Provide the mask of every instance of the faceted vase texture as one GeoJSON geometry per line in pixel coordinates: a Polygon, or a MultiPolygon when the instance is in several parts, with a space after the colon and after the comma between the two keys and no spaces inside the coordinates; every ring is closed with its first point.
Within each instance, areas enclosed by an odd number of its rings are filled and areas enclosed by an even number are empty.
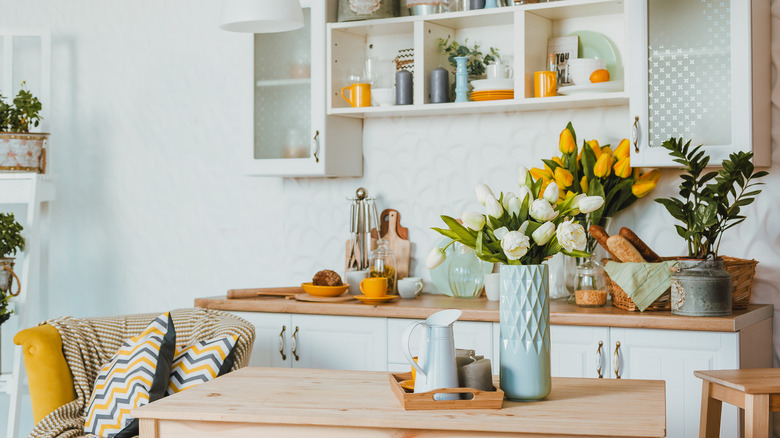
{"type": "Polygon", "coordinates": [[[508,399],[515,400],[539,400],[544,398],[550,393],[551,387],[549,307],[549,281],[547,265],[500,265],[500,386],[508,399]]]}

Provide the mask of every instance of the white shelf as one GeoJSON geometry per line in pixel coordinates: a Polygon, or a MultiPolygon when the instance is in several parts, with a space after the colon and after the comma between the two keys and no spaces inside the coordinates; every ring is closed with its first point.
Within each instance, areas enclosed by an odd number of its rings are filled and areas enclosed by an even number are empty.
{"type": "Polygon", "coordinates": [[[610,93],[588,94],[542,98],[531,98],[473,102],[413,105],[374,107],[342,108],[330,109],[329,114],[359,118],[387,117],[398,116],[425,116],[509,112],[518,112],[559,109],[595,107],[628,105],[628,95],[624,92],[614,92],[610,93]]]}
{"type": "Polygon", "coordinates": [[[53,181],[53,177],[50,175],[27,172],[0,172],[0,204],[22,204],[30,202],[32,198],[32,189],[34,184],[38,185],[37,190],[40,194],[38,198],[41,202],[47,202],[53,200],[55,196],[55,187],[53,181]]]}
{"type": "Polygon", "coordinates": [[[311,77],[307,78],[284,79],[272,80],[265,80],[257,81],[256,86],[259,87],[273,87],[286,86],[303,85],[307,85],[311,84],[311,77]]]}

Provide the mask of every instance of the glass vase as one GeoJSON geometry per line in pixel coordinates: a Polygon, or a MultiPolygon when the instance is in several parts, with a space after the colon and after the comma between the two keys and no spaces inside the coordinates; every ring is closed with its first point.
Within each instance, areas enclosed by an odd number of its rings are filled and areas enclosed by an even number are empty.
{"type": "MultiPolygon", "coordinates": [[[[596,260],[600,261],[607,257],[608,253],[588,231],[591,225],[598,225],[605,229],[609,234],[611,230],[612,217],[601,217],[597,222],[593,222],[588,215],[584,225],[587,235],[586,252],[590,253],[596,260]]],[[[569,292],[569,301],[574,302],[574,294],[576,286],[576,281],[577,267],[591,259],[588,257],[576,257],[564,256],[564,269],[566,281],[566,288],[569,292]]]]}
{"type": "Polygon", "coordinates": [[[480,261],[473,250],[467,246],[456,243],[455,251],[450,260],[448,272],[448,279],[450,287],[454,297],[463,298],[477,298],[481,293],[484,283],[484,278],[485,272],[480,261]]]}

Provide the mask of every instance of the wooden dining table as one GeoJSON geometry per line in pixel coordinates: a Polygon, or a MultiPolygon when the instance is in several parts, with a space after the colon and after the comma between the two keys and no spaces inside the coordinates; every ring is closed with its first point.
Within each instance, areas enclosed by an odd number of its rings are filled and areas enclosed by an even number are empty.
{"type": "Polygon", "coordinates": [[[537,436],[662,437],[666,435],[665,386],[664,381],[579,378],[552,378],[552,392],[545,400],[529,402],[504,401],[502,409],[458,409],[405,411],[391,389],[387,372],[280,368],[245,368],[133,410],[131,415],[139,420],[141,438],[256,437],[337,437],[341,438],[406,437],[520,437],[537,436]]]}

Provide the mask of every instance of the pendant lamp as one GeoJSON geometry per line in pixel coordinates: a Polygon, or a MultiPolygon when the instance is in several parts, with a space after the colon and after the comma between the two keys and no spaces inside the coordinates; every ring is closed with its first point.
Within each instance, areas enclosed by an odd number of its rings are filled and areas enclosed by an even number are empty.
{"type": "Polygon", "coordinates": [[[299,0],[226,0],[223,6],[221,23],[220,28],[227,31],[254,33],[269,33],[289,31],[303,27],[303,15],[299,0]]]}

